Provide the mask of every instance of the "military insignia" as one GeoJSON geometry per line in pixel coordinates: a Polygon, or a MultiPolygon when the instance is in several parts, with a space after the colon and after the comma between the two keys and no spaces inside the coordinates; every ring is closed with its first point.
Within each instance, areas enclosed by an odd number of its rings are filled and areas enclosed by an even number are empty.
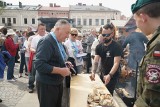
{"type": "Polygon", "coordinates": [[[112,57],[110,55],[110,51],[107,51],[106,56],[107,57],[112,57]]]}
{"type": "Polygon", "coordinates": [[[146,74],[146,78],[149,83],[154,83],[155,84],[160,83],[160,66],[158,65],[154,65],[150,64],[152,65],[148,65],[148,68],[146,74]]]}
{"type": "Polygon", "coordinates": [[[158,42],[155,47],[153,52],[153,56],[156,57],[160,57],[160,42],[158,42]]]}
{"type": "Polygon", "coordinates": [[[154,51],[153,55],[156,57],[160,57],[160,51],[154,51]]]}

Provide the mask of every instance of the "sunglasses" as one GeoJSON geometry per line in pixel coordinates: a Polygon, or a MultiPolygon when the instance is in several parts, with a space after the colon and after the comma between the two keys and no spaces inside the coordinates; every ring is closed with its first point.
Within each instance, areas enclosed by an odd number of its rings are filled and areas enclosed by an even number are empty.
{"type": "Polygon", "coordinates": [[[73,36],[77,36],[77,34],[70,34],[73,36]]]}
{"type": "Polygon", "coordinates": [[[112,33],[108,34],[102,34],[103,37],[109,37],[112,33]]]}

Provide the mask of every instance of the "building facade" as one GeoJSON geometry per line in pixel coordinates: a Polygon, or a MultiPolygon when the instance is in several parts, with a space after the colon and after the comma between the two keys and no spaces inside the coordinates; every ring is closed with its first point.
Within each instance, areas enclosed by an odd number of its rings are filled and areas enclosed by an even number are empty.
{"type": "Polygon", "coordinates": [[[99,3],[99,5],[88,5],[80,3],[76,4],[78,5],[70,5],[70,10],[69,8],[70,12],[69,17],[72,19],[74,19],[74,26],[83,32],[83,33],[91,31],[89,30],[94,27],[95,28],[99,28],[103,25],[107,23],[110,23],[112,19],[113,20],[120,20],[121,16],[121,12],[117,10],[112,9],[102,6],[102,3],[99,3]]]}
{"type": "Polygon", "coordinates": [[[50,3],[49,6],[42,6],[38,11],[38,17],[41,18],[69,18],[69,7],[61,7],[59,6],[54,3],[54,6],[53,3],[50,3]]]}
{"type": "Polygon", "coordinates": [[[99,28],[103,25],[112,21],[110,20],[120,20],[121,18],[121,12],[117,10],[111,9],[103,6],[102,3],[99,3],[99,5],[88,5],[80,3],[79,3],[75,5],[71,5],[68,7],[62,7],[52,3],[49,4],[49,6],[42,6],[40,5],[36,6],[32,6],[22,5],[21,1],[20,3],[19,1],[19,5],[7,5],[4,9],[2,13],[0,15],[0,26],[5,26],[8,28],[16,29],[19,30],[23,30],[30,26],[36,29],[39,22],[38,19],[43,18],[64,18],[73,19],[73,27],[75,27],[79,29],[82,33],[89,32],[91,28],[99,28]]]}
{"type": "Polygon", "coordinates": [[[5,27],[14,29],[19,30],[24,30],[29,26],[34,27],[32,28],[36,28],[38,24],[38,12],[37,10],[42,6],[28,6],[12,5],[7,5],[4,9],[0,16],[1,16],[0,19],[0,26],[5,26],[5,27]]]}

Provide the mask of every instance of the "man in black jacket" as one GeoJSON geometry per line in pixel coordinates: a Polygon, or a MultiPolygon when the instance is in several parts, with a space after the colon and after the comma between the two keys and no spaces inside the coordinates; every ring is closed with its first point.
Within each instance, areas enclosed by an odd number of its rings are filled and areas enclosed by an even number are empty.
{"type": "Polygon", "coordinates": [[[58,20],[55,25],[51,32],[45,37],[40,40],[38,44],[36,52],[35,67],[37,71],[36,74],[36,81],[38,97],[40,105],[40,107],[61,107],[62,100],[63,86],[63,81],[64,77],[70,75],[70,70],[64,65],[66,65],[65,62],[67,57],[64,49],[61,43],[65,41],[66,37],[67,39],[70,32],[70,25],[68,21],[61,19],[63,20],[58,20]]]}

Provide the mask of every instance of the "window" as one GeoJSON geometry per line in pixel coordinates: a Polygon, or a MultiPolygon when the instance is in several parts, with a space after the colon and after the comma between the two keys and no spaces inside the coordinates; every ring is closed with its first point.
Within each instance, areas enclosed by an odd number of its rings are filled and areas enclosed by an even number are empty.
{"type": "Polygon", "coordinates": [[[27,18],[24,18],[24,24],[27,24],[27,18]]]}
{"type": "Polygon", "coordinates": [[[2,23],[5,24],[5,18],[2,18],[2,23]]]}
{"type": "Polygon", "coordinates": [[[89,19],[89,24],[91,27],[92,23],[92,19],[89,19]]]}
{"type": "Polygon", "coordinates": [[[73,18],[73,22],[75,25],[76,21],[76,18],[73,18]]]}
{"type": "Polygon", "coordinates": [[[11,23],[11,18],[7,18],[7,23],[11,23]]]}
{"type": "Polygon", "coordinates": [[[95,19],[95,23],[97,27],[99,24],[99,19],[95,19]]]}
{"type": "Polygon", "coordinates": [[[81,25],[81,20],[82,19],[78,18],[77,23],[77,25],[81,25]]]}
{"type": "Polygon", "coordinates": [[[72,23],[73,27],[76,27],[76,18],[73,18],[73,22],[72,23]]]}
{"type": "Polygon", "coordinates": [[[16,24],[16,18],[13,18],[13,24],[16,24]]]}
{"type": "Polygon", "coordinates": [[[87,23],[87,19],[83,19],[83,25],[85,25],[86,27],[87,23]]]}
{"type": "Polygon", "coordinates": [[[110,19],[107,19],[107,24],[110,24],[110,19]]]}
{"type": "Polygon", "coordinates": [[[35,24],[35,18],[32,18],[32,24],[35,24]]]}
{"type": "Polygon", "coordinates": [[[101,25],[104,25],[104,19],[101,19],[101,25]]]}

